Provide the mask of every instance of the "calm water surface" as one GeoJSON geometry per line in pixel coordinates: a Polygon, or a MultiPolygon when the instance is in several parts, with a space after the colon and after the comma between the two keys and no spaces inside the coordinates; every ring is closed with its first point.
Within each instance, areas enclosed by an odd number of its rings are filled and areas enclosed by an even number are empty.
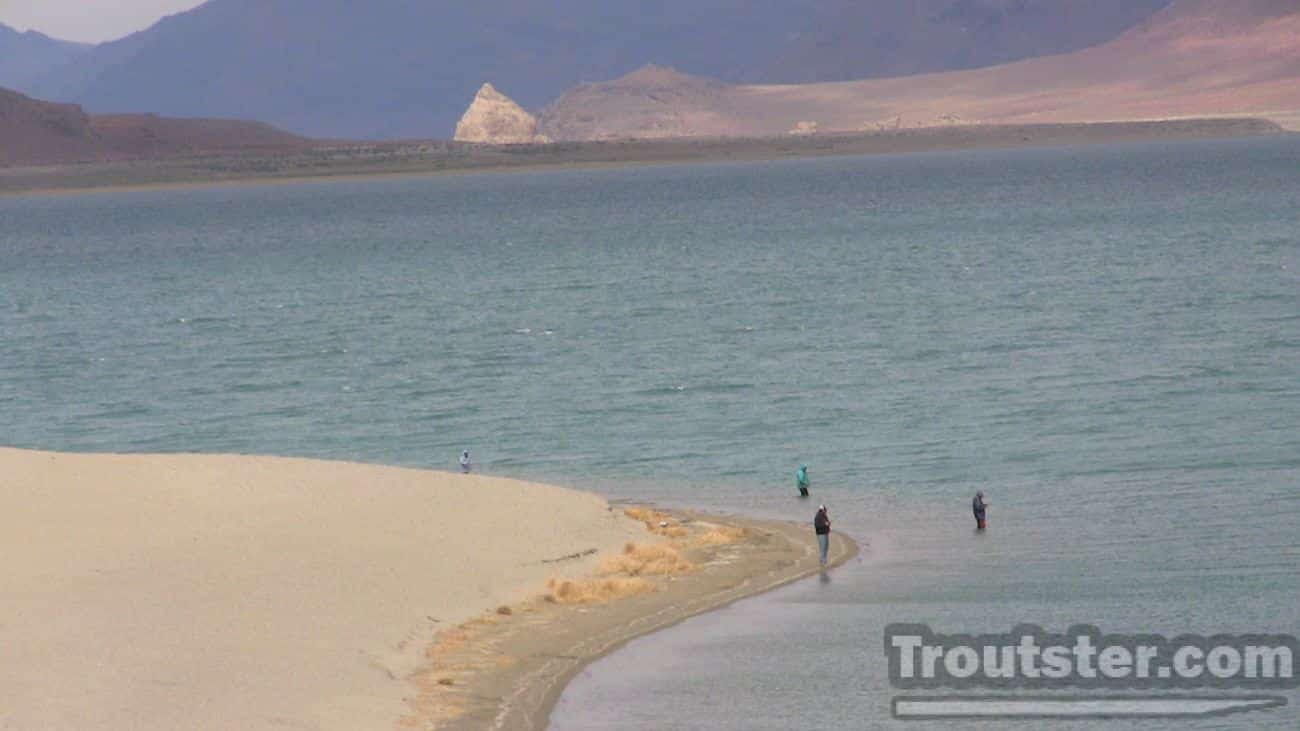
{"type": "MultiPolygon", "coordinates": [[[[805,582],[643,639],[591,667],[564,695],[554,728],[860,728],[892,725],[881,635],[887,622],[928,622],[943,632],[995,632],[1025,620],[1056,630],[1085,621],[1115,632],[1300,632],[1300,140],[1288,139],[1114,146],[108,193],[0,199],[0,444],[77,451],[268,453],[454,469],[459,449],[468,448],[485,471],[593,489],[608,496],[810,521],[814,506],[794,500],[792,469],[804,461],[837,526],[866,544],[862,558],[823,581],[805,582]],[[987,535],[973,535],[968,502],[978,487],[993,501],[987,535]]],[[[1131,727],[1247,728],[1300,723],[1294,691],[1286,709],[1196,722],[1132,722],[1131,727]]]]}

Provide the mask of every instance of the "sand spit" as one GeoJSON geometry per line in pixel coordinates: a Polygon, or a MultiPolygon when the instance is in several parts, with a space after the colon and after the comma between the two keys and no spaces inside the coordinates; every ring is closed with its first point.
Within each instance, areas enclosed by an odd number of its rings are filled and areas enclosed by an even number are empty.
{"type": "MultiPolygon", "coordinates": [[[[582,666],[629,639],[817,571],[808,526],[616,508],[598,496],[552,486],[484,476],[290,458],[199,455],[86,455],[0,449],[0,722],[0,727],[55,729],[245,729],[542,728],[563,686],[582,666]]],[[[857,551],[851,540],[839,536],[832,551],[837,562],[857,551]]]]}
{"type": "Polygon", "coordinates": [[[603,558],[620,555],[626,542],[645,539],[645,529],[593,494],[499,478],[310,460],[229,456],[74,455],[0,449],[0,649],[0,727],[55,729],[257,729],[262,728],[389,729],[407,712],[409,677],[421,664],[430,637],[494,607],[521,601],[552,577],[569,578],[593,571],[603,558]]]}

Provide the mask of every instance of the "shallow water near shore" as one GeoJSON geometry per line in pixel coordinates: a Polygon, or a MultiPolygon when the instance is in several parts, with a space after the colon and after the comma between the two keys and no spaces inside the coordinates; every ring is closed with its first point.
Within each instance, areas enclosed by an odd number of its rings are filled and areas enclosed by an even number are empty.
{"type": "MultiPolygon", "coordinates": [[[[1026,621],[1057,631],[1084,621],[1114,632],[1300,632],[1300,141],[1293,136],[1254,140],[1039,149],[124,192],[0,199],[1,444],[54,450],[279,454],[453,469],[460,449],[470,449],[479,470],[595,490],[609,497],[809,521],[818,501],[866,550],[825,582],[804,582],[642,639],[590,667],[560,700],[555,728],[762,728],[890,726],[882,629],[890,622],[928,622],[942,632],[997,632],[1026,621]],[[968,501],[977,488],[991,498],[989,532],[975,535],[968,501]],[[793,468],[809,464],[813,499],[794,498],[793,468]]],[[[1300,721],[1293,691],[1287,708],[1202,721],[1146,721],[1133,727],[1247,728],[1300,721]]]]}

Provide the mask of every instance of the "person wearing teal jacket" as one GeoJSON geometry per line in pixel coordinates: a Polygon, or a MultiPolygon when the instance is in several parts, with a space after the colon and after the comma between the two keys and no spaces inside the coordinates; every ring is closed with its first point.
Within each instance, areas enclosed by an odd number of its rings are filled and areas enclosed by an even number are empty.
{"type": "Polygon", "coordinates": [[[810,481],[807,474],[807,464],[801,464],[796,472],[796,485],[801,497],[805,497],[809,496],[810,481]]]}

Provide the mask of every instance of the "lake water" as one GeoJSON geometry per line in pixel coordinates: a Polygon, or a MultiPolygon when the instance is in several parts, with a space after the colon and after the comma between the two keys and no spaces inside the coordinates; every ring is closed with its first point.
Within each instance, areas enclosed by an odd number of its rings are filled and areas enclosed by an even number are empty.
{"type": "MultiPolygon", "coordinates": [[[[593,665],[564,695],[554,728],[865,728],[891,725],[882,631],[889,622],[928,622],[941,632],[1004,632],[1023,621],[1057,631],[1084,621],[1114,632],[1300,632],[1300,139],[1284,139],[1129,145],[117,192],[0,199],[0,444],[53,450],[278,454],[453,469],[460,449],[470,449],[481,470],[595,490],[606,496],[810,521],[814,506],[794,500],[793,469],[804,461],[838,528],[864,543],[863,556],[822,580],[807,581],[647,637],[593,665]],[[991,499],[989,532],[975,535],[968,501],[979,488],[991,499]]],[[[1296,726],[1295,691],[1284,709],[1197,721],[1132,722],[1133,728],[1296,726]]]]}

